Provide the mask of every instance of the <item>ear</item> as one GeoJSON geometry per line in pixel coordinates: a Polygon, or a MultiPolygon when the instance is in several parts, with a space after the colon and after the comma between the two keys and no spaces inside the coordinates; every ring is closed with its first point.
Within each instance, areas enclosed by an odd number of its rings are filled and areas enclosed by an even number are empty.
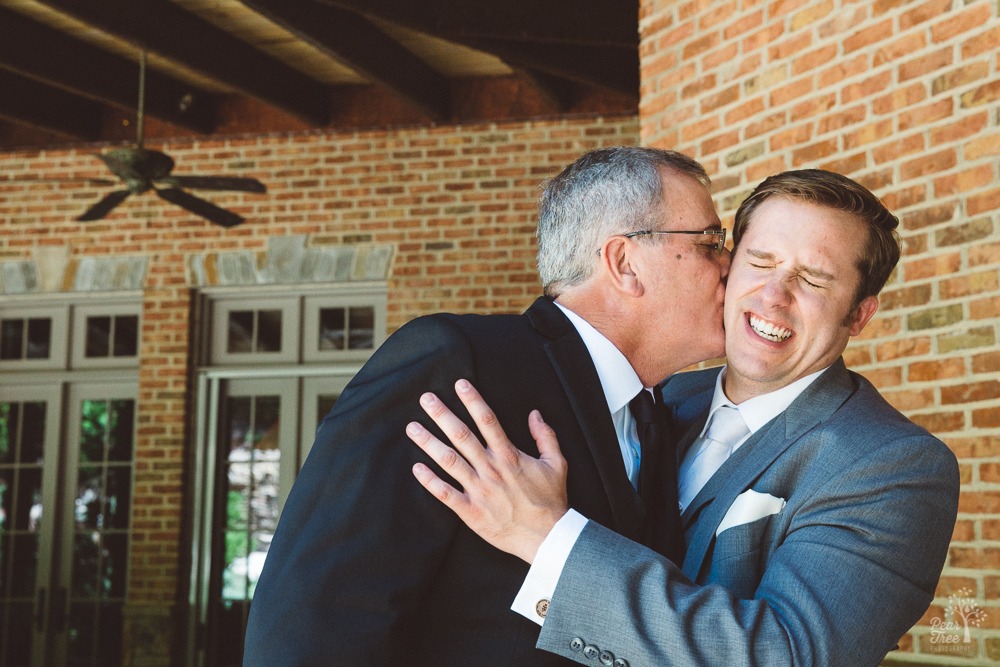
{"type": "Polygon", "coordinates": [[[877,297],[873,296],[869,296],[864,298],[848,321],[850,327],[849,332],[849,336],[856,336],[860,334],[877,310],[879,305],[877,297]]]}
{"type": "Polygon", "coordinates": [[[641,295],[642,289],[637,270],[634,244],[623,236],[618,235],[607,238],[600,251],[601,270],[615,289],[636,296],[641,295]]]}

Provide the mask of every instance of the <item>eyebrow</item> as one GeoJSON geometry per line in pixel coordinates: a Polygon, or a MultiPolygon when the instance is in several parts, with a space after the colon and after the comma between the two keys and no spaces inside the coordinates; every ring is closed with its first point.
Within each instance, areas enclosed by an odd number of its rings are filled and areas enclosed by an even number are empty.
{"type": "MultiPolygon", "coordinates": [[[[797,265],[795,268],[798,273],[804,273],[816,278],[831,281],[836,281],[836,276],[825,271],[804,265],[797,265]]],[[[748,249],[747,253],[756,259],[774,262],[776,263],[773,253],[758,250],[748,249]]]]}

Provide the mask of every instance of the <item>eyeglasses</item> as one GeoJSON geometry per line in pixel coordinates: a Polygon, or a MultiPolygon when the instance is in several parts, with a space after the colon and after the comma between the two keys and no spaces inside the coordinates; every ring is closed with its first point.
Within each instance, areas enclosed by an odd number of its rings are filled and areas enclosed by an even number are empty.
{"type": "Polygon", "coordinates": [[[726,228],[719,229],[694,231],[656,230],[645,230],[628,233],[623,235],[626,238],[632,238],[640,236],[655,235],[666,235],[673,234],[706,236],[715,236],[716,240],[710,244],[716,251],[720,252],[724,250],[727,233],[726,228]]]}

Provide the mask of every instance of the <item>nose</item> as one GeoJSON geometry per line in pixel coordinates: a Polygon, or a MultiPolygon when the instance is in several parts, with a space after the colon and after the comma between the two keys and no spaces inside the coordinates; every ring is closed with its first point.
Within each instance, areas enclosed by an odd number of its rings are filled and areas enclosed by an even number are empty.
{"type": "Polygon", "coordinates": [[[776,271],[766,281],[760,291],[762,301],[767,305],[780,306],[787,305],[791,300],[791,294],[786,279],[776,271]]]}

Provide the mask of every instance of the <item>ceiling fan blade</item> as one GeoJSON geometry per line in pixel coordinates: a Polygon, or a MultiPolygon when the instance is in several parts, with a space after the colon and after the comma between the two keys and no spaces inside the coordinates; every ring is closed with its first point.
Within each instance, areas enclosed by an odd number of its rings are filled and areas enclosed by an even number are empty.
{"type": "Polygon", "coordinates": [[[111,192],[88,209],[81,215],[75,219],[78,221],[92,221],[101,219],[122,202],[131,194],[131,191],[126,189],[111,192]]]}
{"type": "Polygon", "coordinates": [[[240,191],[262,193],[266,192],[266,186],[258,180],[250,178],[219,176],[195,176],[173,175],[157,181],[176,186],[197,189],[240,191]]]}
{"type": "Polygon", "coordinates": [[[221,208],[207,201],[176,188],[156,189],[158,196],[216,224],[226,227],[233,227],[243,222],[244,218],[230,211],[221,208]]]}
{"type": "Polygon", "coordinates": [[[51,178],[23,177],[25,178],[11,178],[3,180],[4,183],[20,183],[27,184],[50,183],[76,183],[101,186],[116,185],[120,184],[121,181],[102,178],[81,177],[51,178]]]}

